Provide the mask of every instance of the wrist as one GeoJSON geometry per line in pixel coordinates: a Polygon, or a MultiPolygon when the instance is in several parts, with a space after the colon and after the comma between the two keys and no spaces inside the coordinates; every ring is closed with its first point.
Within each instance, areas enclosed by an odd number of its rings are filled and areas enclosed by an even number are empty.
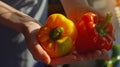
{"type": "Polygon", "coordinates": [[[34,32],[40,29],[42,25],[37,22],[39,21],[33,20],[35,21],[30,21],[22,23],[22,27],[21,31],[24,35],[26,37],[27,36],[28,38],[29,34],[34,33],[36,33],[34,32]]]}
{"type": "Polygon", "coordinates": [[[32,21],[33,21],[35,20],[31,17],[17,10],[12,7],[1,1],[0,2],[0,23],[11,28],[15,29],[15,30],[20,32],[24,31],[22,30],[24,27],[25,26],[24,23],[32,21]]]}
{"type": "Polygon", "coordinates": [[[25,26],[24,23],[27,23],[35,20],[31,17],[27,15],[22,14],[19,12],[7,12],[5,13],[1,13],[0,18],[0,23],[4,25],[14,29],[20,32],[22,32],[22,30],[24,27],[25,26]]]}

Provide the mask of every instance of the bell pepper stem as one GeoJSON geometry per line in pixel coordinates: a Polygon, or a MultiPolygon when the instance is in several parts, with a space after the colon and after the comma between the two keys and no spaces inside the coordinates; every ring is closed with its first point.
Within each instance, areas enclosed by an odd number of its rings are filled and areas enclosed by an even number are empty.
{"type": "Polygon", "coordinates": [[[52,40],[56,40],[60,37],[64,30],[64,28],[63,27],[59,27],[57,28],[53,28],[50,32],[49,36],[51,39],[52,40]]]}
{"type": "Polygon", "coordinates": [[[106,18],[104,22],[100,27],[98,30],[98,33],[101,35],[105,35],[106,34],[105,30],[107,26],[111,20],[112,16],[112,12],[111,14],[110,12],[106,14],[106,18]]]}
{"type": "Polygon", "coordinates": [[[101,29],[105,29],[111,20],[112,16],[112,13],[108,12],[110,13],[107,13],[106,18],[103,25],[102,24],[101,29]]]}

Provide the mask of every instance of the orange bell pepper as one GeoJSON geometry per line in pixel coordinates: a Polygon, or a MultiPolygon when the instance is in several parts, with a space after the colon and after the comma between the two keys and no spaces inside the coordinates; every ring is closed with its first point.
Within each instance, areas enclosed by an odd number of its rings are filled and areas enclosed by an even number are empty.
{"type": "Polygon", "coordinates": [[[37,35],[39,41],[41,45],[52,58],[59,57],[69,54],[74,48],[75,38],[76,40],[77,35],[77,31],[75,26],[74,23],[63,15],[61,14],[56,14],[58,13],[54,14],[53,14],[49,16],[47,20],[45,25],[42,27],[40,29],[38,33],[38,37],[37,35]]]}

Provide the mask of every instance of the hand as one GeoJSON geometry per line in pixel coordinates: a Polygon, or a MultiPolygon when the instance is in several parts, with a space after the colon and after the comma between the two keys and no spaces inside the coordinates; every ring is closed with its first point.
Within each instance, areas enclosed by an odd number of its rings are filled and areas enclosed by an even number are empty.
{"type": "Polygon", "coordinates": [[[27,47],[31,53],[34,59],[38,61],[45,62],[43,63],[49,64],[51,60],[49,56],[46,52],[45,50],[44,52],[44,50],[39,43],[36,37],[37,34],[39,29],[40,29],[41,26],[37,23],[32,21],[28,22],[25,22],[24,25],[25,28],[23,33],[25,37],[27,45],[27,47]]]}
{"type": "Polygon", "coordinates": [[[25,37],[27,45],[27,47],[31,53],[34,59],[38,61],[44,62],[44,63],[52,65],[65,64],[69,64],[71,61],[72,59],[74,63],[76,60],[76,56],[71,54],[67,56],[59,58],[53,59],[50,58],[50,57],[46,52],[41,46],[36,38],[37,33],[38,31],[41,27],[38,23],[34,22],[27,22],[23,24],[26,25],[23,27],[25,27],[24,31],[25,30],[23,33],[25,37]]]}
{"type": "Polygon", "coordinates": [[[44,62],[48,64],[50,63],[50,58],[48,54],[47,55],[46,51],[43,50],[41,46],[37,40],[36,35],[37,35],[37,31],[39,30],[41,26],[37,23],[36,24],[36,20],[35,22],[34,19],[26,14],[24,14],[24,13],[17,10],[12,7],[1,1],[0,2],[0,23],[11,28],[24,34],[26,40],[27,46],[33,56],[36,60],[44,62]]]}
{"type": "Polygon", "coordinates": [[[103,49],[101,50],[96,50],[95,52],[84,55],[79,55],[78,53],[78,60],[90,60],[103,59],[109,60],[110,59],[110,55],[109,55],[107,50],[103,49]]]}
{"type": "Polygon", "coordinates": [[[26,28],[23,30],[25,30],[24,34],[26,39],[27,46],[35,60],[43,62],[47,64],[54,65],[64,64],[68,64],[79,61],[84,60],[89,60],[98,58],[101,59],[107,59],[105,58],[109,59],[109,57],[107,56],[109,56],[107,51],[105,50],[100,50],[102,51],[98,50],[93,53],[92,53],[85,55],[80,55],[75,52],[63,57],[52,59],[50,57],[46,52],[41,46],[36,38],[37,33],[41,26],[37,23],[35,22],[27,22],[25,23],[24,24],[26,28]]]}
{"type": "Polygon", "coordinates": [[[63,64],[61,65],[66,64],[70,64],[78,61],[89,60],[102,59],[106,59],[106,60],[110,59],[110,57],[108,53],[109,52],[104,49],[101,50],[98,50],[92,53],[91,53],[84,55],[79,55],[78,53],[74,52],[66,56],[60,58],[52,59],[50,64],[53,65],[53,66],[63,64]]]}

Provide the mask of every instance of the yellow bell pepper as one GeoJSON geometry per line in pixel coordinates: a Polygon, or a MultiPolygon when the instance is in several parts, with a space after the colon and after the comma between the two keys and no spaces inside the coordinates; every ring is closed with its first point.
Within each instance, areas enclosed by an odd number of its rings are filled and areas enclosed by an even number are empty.
{"type": "Polygon", "coordinates": [[[37,37],[41,45],[44,49],[49,54],[51,58],[54,58],[64,56],[70,53],[71,53],[71,52],[74,48],[74,46],[75,40],[77,36],[77,32],[76,28],[74,24],[71,20],[67,18],[63,15],[61,14],[56,14],[58,13],[54,14],[53,14],[49,16],[47,20],[45,25],[41,27],[38,33],[37,37]]]}

